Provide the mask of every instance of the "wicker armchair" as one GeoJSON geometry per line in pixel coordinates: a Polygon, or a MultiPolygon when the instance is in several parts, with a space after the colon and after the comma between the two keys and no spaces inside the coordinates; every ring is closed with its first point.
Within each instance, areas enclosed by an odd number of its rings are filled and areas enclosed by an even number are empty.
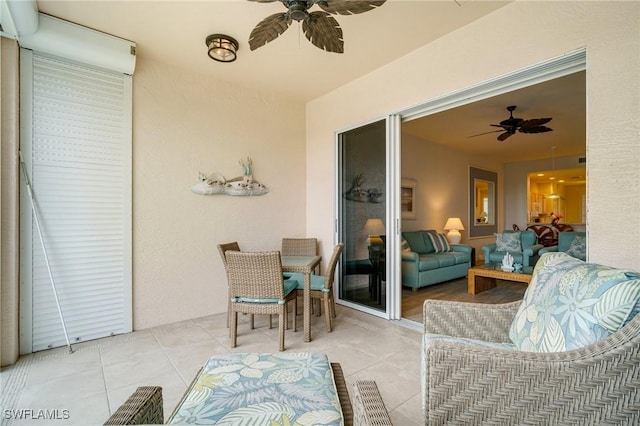
{"type": "MultiPolygon", "coordinates": [[[[536,353],[490,347],[447,339],[425,340],[423,347],[423,408],[426,424],[432,425],[448,423],[470,424],[640,424],[640,315],[637,316],[617,332],[602,340],[578,350],[554,353],[536,353]]],[[[508,342],[511,323],[521,302],[498,305],[490,305],[428,300],[423,304],[424,330],[425,334],[435,334],[495,342],[508,342]]]]}
{"type": "Polygon", "coordinates": [[[138,388],[107,420],[103,425],[131,425],[154,424],[164,424],[162,388],[157,386],[144,386],[138,388]]]}
{"type": "Polygon", "coordinates": [[[280,251],[264,252],[244,252],[230,251],[226,254],[231,306],[231,347],[236,347],[237,339],[237,313],[279,315],[279,350],[284,352],[285,346],[285,325],[287,321],[287,302],[294,302],[293,315],[294,331],[296,331],[296,320],[297,310],[295,301],[297,297],[295,289],[298,282],[291,280],[283,280],[280,251]]]}

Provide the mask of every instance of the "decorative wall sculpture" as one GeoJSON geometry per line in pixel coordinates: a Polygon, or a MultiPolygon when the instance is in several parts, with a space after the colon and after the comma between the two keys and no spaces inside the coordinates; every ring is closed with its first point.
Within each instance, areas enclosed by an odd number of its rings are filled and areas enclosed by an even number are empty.
{"type": "Polygon", "coordinates": [[[228,180],[221,174],[217,172],[213,173],[209,177],[200,172],[198,177],[201,181],[191,188],[192,192],[203,195],[214,195],[221,194],[225,195],[246,196],[262,195],[268,193],[267,187],[253,179],[253,161],[248,157],[245,159],[241,159],[239,162],[243,169],[243,176],[238,177],[228,180]]]}

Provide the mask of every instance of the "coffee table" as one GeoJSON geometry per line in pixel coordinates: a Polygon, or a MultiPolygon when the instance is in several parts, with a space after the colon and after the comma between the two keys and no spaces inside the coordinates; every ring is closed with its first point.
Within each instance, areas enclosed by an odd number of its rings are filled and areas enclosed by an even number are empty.
{"type": "Polygon", "coordinates": [[[468,293],[474,295],[497,286],[496,280],[501,280],[521,282],[529,284],[532,277],[533,267],[523,267],[522,272],[506,272],[501,269],[499,264],[485,264],[469,268],[468,273],[468,293]]]}

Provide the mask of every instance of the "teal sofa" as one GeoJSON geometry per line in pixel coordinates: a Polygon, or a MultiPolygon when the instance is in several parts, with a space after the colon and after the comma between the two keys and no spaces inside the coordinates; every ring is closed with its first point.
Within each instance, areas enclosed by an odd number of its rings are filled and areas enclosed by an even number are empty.
{"type": "Polygon", "coordinates": [[[402,236],[408,245],[408,249],[402,249],[402,285],[411,288],[415,291],[419,288],[466,276],[471,263],[472,246],[466,245],[450,245],[452,251],[436,253],[428,233],[438,233],[434,230],[422,230],[416,231],[403,232],[402,236]]]}

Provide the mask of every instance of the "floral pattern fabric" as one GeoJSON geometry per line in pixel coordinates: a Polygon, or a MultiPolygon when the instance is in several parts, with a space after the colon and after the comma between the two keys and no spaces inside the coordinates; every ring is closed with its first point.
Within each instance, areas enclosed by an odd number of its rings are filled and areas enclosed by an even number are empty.
{"type": "Polygon", "coordinates": [[[290,353],[274,354],[238,353],[211,357],[192,385],[188,393],[174,413],[168,423],[181,424],[269,425],[343,425],[343,417],[330,365],[326,355],[319,353],[290,353]]]}
{"type": "Polygon", "coordinates": [[[559,352],[581,348],[604,338],[620,329],[628,320],[640,298],[640,280],[631,278],[628,271],[587,263],[561,252],[545,253],[537,263],[531,280],[519,309],[510,328],[510,338],[519,350],[534,352],[559,352]]]}

